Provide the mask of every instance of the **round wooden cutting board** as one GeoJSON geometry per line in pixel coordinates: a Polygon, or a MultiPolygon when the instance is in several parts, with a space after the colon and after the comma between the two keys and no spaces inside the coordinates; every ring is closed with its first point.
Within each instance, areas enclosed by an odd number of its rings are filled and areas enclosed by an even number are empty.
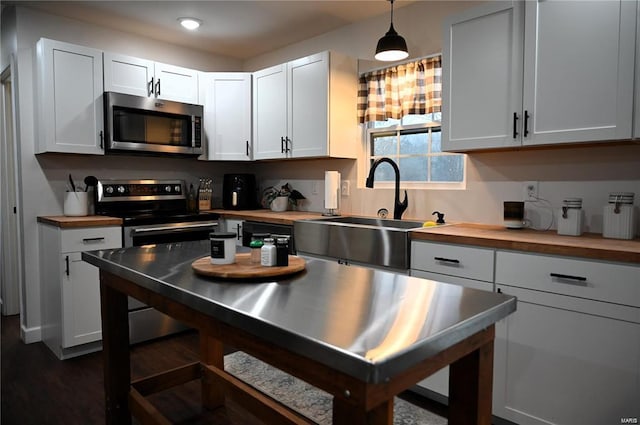
{"type": "Polygon", "coordinates": [[[296,273],[305,269],[305,260],[297,256],[289,255],[288,260],[289,266],[275,266],[271,267],[263,266],[258,263],[251,263],[249,253],[236,254],[236,262],[232,264],[216,265],[210,263],[210,256],[203,257],[193,262],[192,267],[197,274],[205,276],[234,279],[257,279],[269,277],[280,276],[296,273]]]}

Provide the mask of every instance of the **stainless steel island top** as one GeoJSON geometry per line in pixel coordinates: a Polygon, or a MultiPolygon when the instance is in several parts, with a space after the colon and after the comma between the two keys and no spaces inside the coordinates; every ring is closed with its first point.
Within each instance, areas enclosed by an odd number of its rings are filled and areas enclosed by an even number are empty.
{"type": "Polygon", "coordinates": [[[347,266],[319,259],[307,259],[306,271],[276,280],[247,282],[201,277],[193,272],[191,263],[209,253],[209,241],[197,241],[81,253],[83,259],[99,268],[261,338],[275,345],[312,359],[363,381],[373,383],[383,382],[393,376],[480,331],[515,311],[516,299],[509,296],[355,266],[347,266]]]}

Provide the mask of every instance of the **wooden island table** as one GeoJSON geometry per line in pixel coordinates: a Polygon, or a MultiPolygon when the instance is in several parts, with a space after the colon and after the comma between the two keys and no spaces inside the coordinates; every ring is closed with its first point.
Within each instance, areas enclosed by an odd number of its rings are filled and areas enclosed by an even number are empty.
{"type": "Polygon", "coordinates": [[[224,366],[224,344],[228,344],[331,394],[333,398],[333,424],[393,424],[393,397],[445,366],[450,365],[449,425],[491,424],[494,323],[515,311],[517,301],[513,297],[366,268],[342,265],[319,259],[306,259],[306,269],[296,274],[265,280],[227,280],[197,275],[191,268],[192,262],[209,254],[208,240],[155,245],[82,253],[82,259],[100,268],[104,368],[107,424],[129,425],[133,414],[141,424],[168,424],[167,419],[144,397],[194,379],[201,379],[203,408],[213,409],[223,406],[226,397],[232,397],[267,424],[312,423],[308,419],[225,371],[224,366]],[[127,306],[129,295],[197,329],[200,335],[200,361],[131,383],[127,306]]]}

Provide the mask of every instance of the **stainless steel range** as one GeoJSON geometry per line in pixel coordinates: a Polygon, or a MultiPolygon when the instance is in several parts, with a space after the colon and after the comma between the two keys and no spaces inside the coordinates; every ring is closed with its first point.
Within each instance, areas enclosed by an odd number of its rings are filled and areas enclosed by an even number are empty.
{"type": "MultiPolygon", "coordinates": [[[[187,212],[187,192],[185,182],[181,180],[99,180],[96,188],[95,203],[96,214],[119,217],[123,219],[122,242],[124,247],[139,246],[154,244],[208,239],[210,232],[215,231],[218,224],[219,215],[211,212],[187,212]]],[[[129,298],[130,343],[135,343],[181,331],[188,327],[134,299],[129,298]]]]}

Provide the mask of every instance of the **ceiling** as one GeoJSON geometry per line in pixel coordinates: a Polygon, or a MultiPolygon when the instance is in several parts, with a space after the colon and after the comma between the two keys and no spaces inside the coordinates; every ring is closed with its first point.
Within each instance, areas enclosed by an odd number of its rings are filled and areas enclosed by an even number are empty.
{"type": "MultiPolygon", "coordinates": [[[[133,33],[183,46],[244,60],[336,29],[378,15],[388,15],[390,8],[388,0],[283,0],[279,1],[265,0],[250,1],[246,0],[225,1],[221,0],[197,1],[42,1],[15,0],[4,3],[18,4],[36,8],[55,14],[65,16],[122,31],[133,33]],[[191,33],[179,26],[177,18],[189,16],[202,20],[202,27],[191,33]]],[[[418,0],[395,0],[394,9],[404,7],[418,0]]],[[[387,31],[385,27],[380,29],[381,36],[387,31]]]]}

